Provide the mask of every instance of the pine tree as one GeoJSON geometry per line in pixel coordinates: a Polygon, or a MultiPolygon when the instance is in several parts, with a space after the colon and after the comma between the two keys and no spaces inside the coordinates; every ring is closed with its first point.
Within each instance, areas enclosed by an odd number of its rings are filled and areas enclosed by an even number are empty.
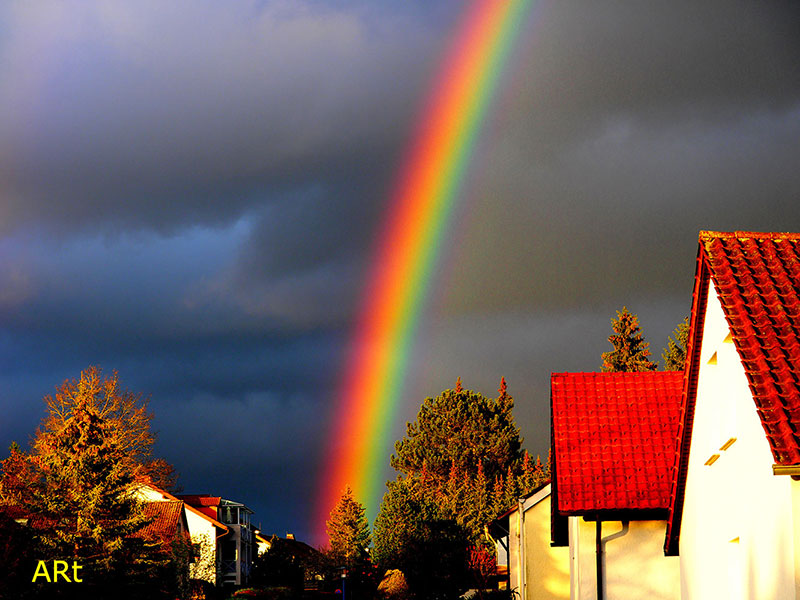
{"type": "Polygon", "coordinates": [[[353,566],[366,560],[370,543],[370,532],[363,505],[354,499],[352,491],[348,486],[337,504],[332,510],[326,525],[332,557],[341,564],[347,566],[353,566]]]}
{"type": "Polygon", "coordinates": [[[668,347],[663,349],[662,356],[664,363],[664,371],[681,371],[685,368],[689,329],[689,321],[687,316],[677,327],[673,332],[674,338],[668,337],[668,347]]]}
{"type": "Polygon", "coordinates": [[[505,473],[508,467],[518,468],[522,457],[520,434],[512,415],[513,399],[506,392],[496,399],[468,390],[446,390],[434,398],[425,398],[414,423],[408,423],[406,436],[395,444],[395,451],[390,460],[393,468],[405,476],[419,476],[424,465],[432,480],[446,484],[454,465],[459,472],[475,477],[478,463],[482,463],[488,481],[493,482],[496,475],[505,473]]]}
{"type": "Polygon", "coordinates": [[[414,422],[407,424],[406,436],[396,443],[390,464],[398,471],[397,480],[389,482],[374,525],[375,557],[383,569],[399,568],[405,573],[412,591],[422,597],[430,594],[431,586],[440,584],[451,591],[467,577],[469,558],[464,549],[486,546],[485,526],[496,516],[507,509],[544,474],[544,466],[539,474],[522,448],[522,441],[512,413],[514,400],[508,393],[505,378],[501,379],[498,398],[490,398],[463,388],[459,377],[454,389],[443,391],[438,397],[425,399],[414,422]],[[449,573],[448,581],[439,581],[443,572],[449,573]]]}
{"type": "Polygon", "coordinates": [[[650,361],[649,343],[645,341],[641,332],[637,316],[629,312],[625,306],[621,311],[617,311],[617,319],[612,319],[612,328],[614,332],[608,339],[614,349],[602,354],[603,363],[602,372],[627,372],[650,371],[657,369],[657,364],[650,361]]]}

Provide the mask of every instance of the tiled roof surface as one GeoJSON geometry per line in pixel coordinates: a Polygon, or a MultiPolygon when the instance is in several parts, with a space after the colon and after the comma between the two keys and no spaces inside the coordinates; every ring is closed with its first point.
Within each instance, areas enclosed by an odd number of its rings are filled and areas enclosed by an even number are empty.
{"type": "Polygon", "coordinates": [[[668,508],[672,470],[676,448],[683,374],[679,372],[642,372],[638,373],[553,373],[551,378],[552,428],[554,451],[557,511],[561,514],[582,514],[613,510],[641,510],[664,509],[668,508]]]}
{"type": "Polygon", "coordinates": [[[208,507],[216,507],[220,505],[222,499],[221,497],[217,497],[205,495],[198,495],[178,494],[177,497],[191,505],[199,507],[199,506],[208,507]]]}
{"type": "Polygon", "coordinates": [[[154,520],[138,532],[138,535],[146,538],[157,537],[168,540],[175,536],[179,529],[183,506],[183,502],[179,501],[158,501],[145,503],[142,510],[145,516],[154,520]]]}
{"type": "Polygon", "coordinates": [[[800,464],[800,328],[800,234],[721,233],[701,232],[700,243],[727,320],[730,326],[732,338],[741,358],[776,464],[800,464]]]}

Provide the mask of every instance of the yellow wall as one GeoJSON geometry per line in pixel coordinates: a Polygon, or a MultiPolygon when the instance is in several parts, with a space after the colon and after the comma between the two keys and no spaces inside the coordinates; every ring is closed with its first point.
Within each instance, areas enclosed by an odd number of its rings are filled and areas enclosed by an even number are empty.
{"type": "Polygon", "coordinates": [[[549,485],[546,491],[530,499],[524,512],[524,532],[520,536],[520,511],[513,512],[509,518],[509,568],[511,588],[519,592],[521,600],[565,600],[570,598],[569,579],[569,550],[565,547],[550,547],[550,504],[549,485]],[[521,590],[520,571],[521,557],[525,564],[525,589],[521,590]],[[520,555],[521,541],[525,543],[520,555]],[[540,500],[533,504],[532,500],[540,500]]]}

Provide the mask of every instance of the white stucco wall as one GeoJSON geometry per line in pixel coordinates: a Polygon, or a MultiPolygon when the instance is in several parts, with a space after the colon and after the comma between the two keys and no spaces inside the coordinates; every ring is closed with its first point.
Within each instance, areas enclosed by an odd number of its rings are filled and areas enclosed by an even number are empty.
{"type": "Polygon", "coordinates": [[[190,566],[190,577],[194,579],[201,579],[216,585],[216,542],[217,528],[210,522],[192,511],[186,510],[187,518],[192,543],[196,545],[199,555],[190,566]]]}
{"type": "Polygon", "coordinates": [[[795,598],[794,519],[792,505],[792,482],[789,477],[772,475],[773,459],[737,352],[729,336],[729,330],[716,292],[711,285],[704,328],[696,405],[680,535],[681,588],[683,600],[705,600],[710,598],[779,600],[795,598]],[[734,442],[725,450],[720,449],[734,437],[734,442]],[[710,465],[704,464],[715,455],[719,457],[710,465]]]}
{"type": "MultiPolygon", "coordinates": [[[[664,556],[663,549],[666,521],[655,521],[603,522],[601,531],[603,566],[603,598],[610,600],[680,600],[679,558],[664,556]]],[[[569,517],[569,529],[571,564],[571,599],[576,600],[597,600],[596,573],[596,523],[584,521],[581,517],[569,517]]]]}
{"type": "Polygon", "coordinates": [[[520,600],[565,600],[569,598],[569,551],[567,547],[550,547],[550,516],[551,504],[550,485],[523,504],[524,520],[524,533],[520,536],[520,509],[509,516],[509,546],[508,563],[511,589],[518,591],[520,600]],[[520,576],[521,567],[523,563],[525,571],[524,588],[520,576]]]}

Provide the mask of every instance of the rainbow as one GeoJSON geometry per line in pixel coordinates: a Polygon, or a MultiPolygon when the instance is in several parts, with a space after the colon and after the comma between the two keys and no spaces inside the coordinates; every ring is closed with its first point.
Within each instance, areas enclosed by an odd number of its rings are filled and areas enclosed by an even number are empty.
{"type": "Polygon", "coordinates": [[[364,294],[364,304],[355,333],[352,352],[338,395],[317,511],[316,526],[321,533],[330,512],[349,484],[358,500],[365,504],[368,516],[375,516],[383,483],[381,474],[392,447],[389,435],[404,384],[402,380],[417,324],[446,227],[457,200],[477,137],[514,39],[521,28],[532,0],[480,0],[470,3],[440,71],[393,192],[364,294]]]}

